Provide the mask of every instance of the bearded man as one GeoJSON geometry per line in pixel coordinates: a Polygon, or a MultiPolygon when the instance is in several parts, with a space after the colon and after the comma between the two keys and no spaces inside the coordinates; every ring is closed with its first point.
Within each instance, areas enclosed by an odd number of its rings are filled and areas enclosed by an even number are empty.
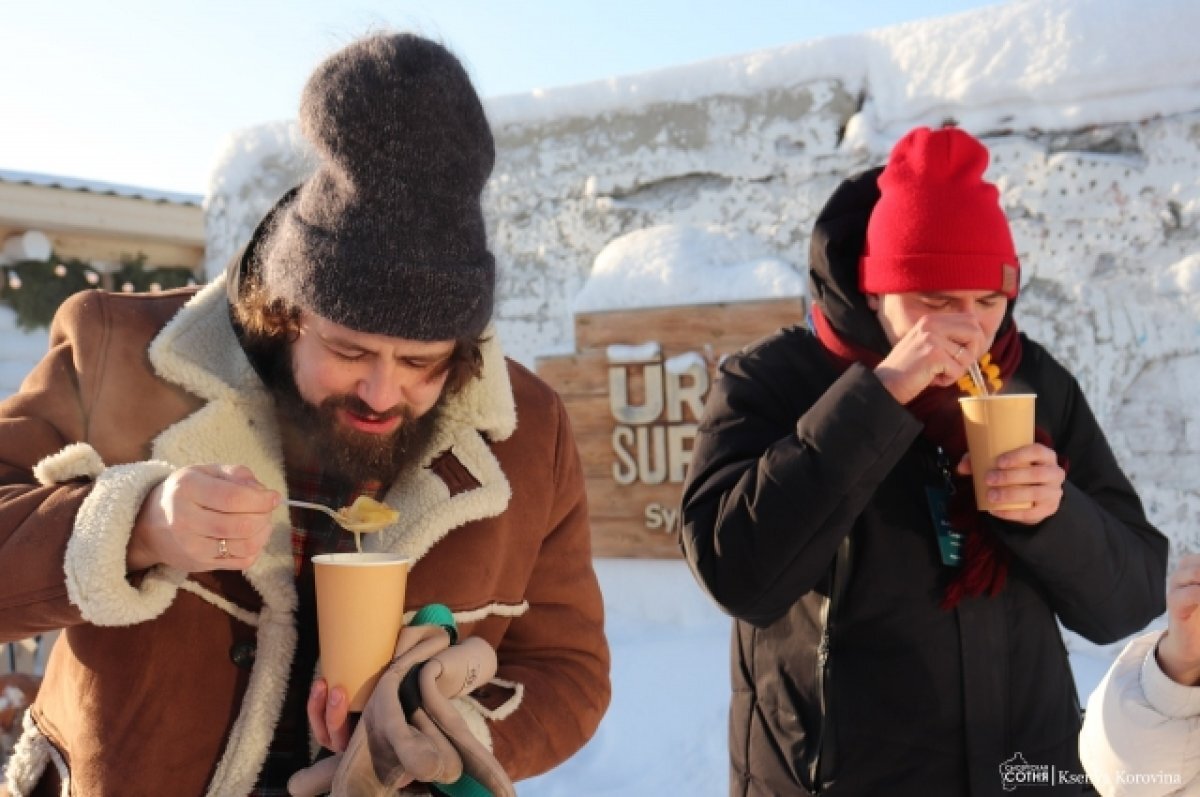
{"type": "Polygon", "coordinates": [[[320,158],[314,175],[279,201],[223,276],[206,287],[146,295],[81,292],[62,305],[52,327],[50,351],[0,413],[0,640],[64,628],[6,777],[12,794],[135,795],[273,795],[312,760],[309,737],[339,752],[350,732],[344,691],[314,677],[318,659],[311,555],[353,549],[354,541],[322,514],[286,507],[285,496],[341,507],[366,494],[399,511],[398,521],[364,544],[413,559],[405,608],[445,603],[461,636],[482,639],[497,652],[497,676],[456,702],[472,733],[514,780],[546,771],[578,750],[595,730],[609,700],[609,663],[578,453],[557,395],[523,367],[505,359],[491,324],[496,264],[487,247],[480,197],[494,161],[494,143],[480,101],[459,61],[441,46],[416,36],[388,34],[358,40],[319,65],[301,97],[301,128],[320,158]]]}

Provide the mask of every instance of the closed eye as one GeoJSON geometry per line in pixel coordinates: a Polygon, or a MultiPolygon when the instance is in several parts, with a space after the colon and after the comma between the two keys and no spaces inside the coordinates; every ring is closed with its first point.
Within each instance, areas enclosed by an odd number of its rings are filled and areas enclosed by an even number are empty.
{"type": "Polygon", "coordinates": [[[407,367],[417,370],[424,370],[428,368],[432,365],[432,361],[420,358],[405,357],[401,359],[401,363],[407,367]]]}
{"type": "Polygon", "coordinates": [[[449,357],[420,358],[416,357],[407,357],[401,359],[401,363],[406,367],[410,368],[424,375],[425,378],[431,380],[445,373],[449,365],[450,361],[449,357]]]}
{"type": "Polygon", "coordinates": [[[338,359],[346,361],[358,361],[364,358],[368,354],[360,349],[351,349],[343,348],[327,344],[326,348],[338,359]]]}

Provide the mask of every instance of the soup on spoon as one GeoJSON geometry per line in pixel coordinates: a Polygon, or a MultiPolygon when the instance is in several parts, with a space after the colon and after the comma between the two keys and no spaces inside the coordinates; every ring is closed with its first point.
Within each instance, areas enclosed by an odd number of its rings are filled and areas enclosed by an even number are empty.
{"type": "Polygon", "coordinates": [[[345,528],[355,534],[356,549],[362,554],[361,534],[376,532],[396,522],[399,515],[398,511],[368,496],[360,496],[350,505],[337,510],[338,522],[345,528]]]}

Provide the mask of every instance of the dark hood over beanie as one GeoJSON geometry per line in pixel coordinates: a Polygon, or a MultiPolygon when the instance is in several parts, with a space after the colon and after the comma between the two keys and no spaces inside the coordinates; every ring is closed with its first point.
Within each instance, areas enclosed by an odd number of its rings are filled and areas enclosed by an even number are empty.
{"type": "MultiPolygon", "coordinates": [[[[862,287],[864,254],[869,230],[877,221],[887,218],[888,211],[881,211],[884,167],[874,167],[847,178],[839,185],[819,213],[812,232],[809,253],[809,293],[815,306],[838,334],[849,341],[883,355],[892,349],[875,314],[868,304],[867,292],[862,287]]],[[[1012,324],[1012,316],[1017,300],[1014,296],[1010,301],[998,334],[1005,334],[1012,324]]],[[[1004,223],[1003,241],[1011,241],[997,198],[986,210],[1004,223]]],[[[937,272],[931,269],[921,284],[929,287],[908,288],[919,291],[932,291],[949,289],[942,285],[934,285],[930,275],[937,272]]],[[[984,267],[982,278],[971,289],[990,290],[982,281],[998,275],[984,267]]],[[[957,131],[981,147],[977,141],[961,131],[957,131]]],[[[906,139],[918,132],[911,131],[906,139]]]]}
{"type": "Polygon", "coordinates": [[[964,290],[993,290],[1015,299],[1019,284],[1019,264],[1007,220],[1001,207],[997,188],[983,179],[990,155],[984,145],[965,131],[955,128],[932,129],[921,127],[908,132],[895,146],[877,182],[881,195],[872,212],[866,232],[866,243],[860,266],[860,286],[863,293],[876,294],[964,290]]]}
{"type": "Polygon", "coordinates": [[[479,98],[460,62],[441,45],[411,34],[385,34],[358,40],[321,63],[302,92],[299,125],[320,158],[317,171],[277,215],[262,262],[262,280],[270,293],[333,322],[358,331],[416,340],[446,340],[479,335],[491,320],[496,266],[487,244],[480,196],[494,164],[494,141],[479,98]]]}
{"type": "MultiPolygon", "coordinates": [[[[1011,297],[988,355],[1006,382],[1020,365],[1024,348],[1013,316],[1019,275],[1011,237],[994,187],[982,180],[988,153],[979,142],[960,130],[948,129],[935,132],[922,128],[910,132],[897,144],[887,165],[862,172],[841,182],[819,214],[810,241],[809,288],[812,299],[810,326],[840,373],[856,362],[874,369],[892,348],[868,299],[868,293],[929,292],[948,290],[997,290],[1011,297]],[[974,220],[983,233],[972,237],[970,225],[974,220]]],[[[948,581],[942,595],[942,608],[952,608],[965,596],[995,595],[1007,581],[1009,554],[980,520],[969,476],[953,476],[957,483],[947,510],[954,528],[967,533],[963,565],[948,581]]],[[[950,462],[957,462],[967,449],[959,401],[963,390],[956,386],[928,388],[905,406],[923,425],[922,436],[946,452],[950,462]]]]}

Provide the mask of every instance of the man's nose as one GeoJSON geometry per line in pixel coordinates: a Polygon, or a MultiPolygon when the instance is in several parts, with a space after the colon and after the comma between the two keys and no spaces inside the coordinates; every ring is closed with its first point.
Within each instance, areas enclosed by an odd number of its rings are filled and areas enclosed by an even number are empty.
{"type": "Polygon", "coordinates": [[[958,311],[969,316],[977,322],[983,317],[984,312],[984,308],[979,305],[979,303],[973,300],[964,300],[959,307],[958,311]]]}
{"type": "Polygon", "coordinates": [[[403,392],[399,370],[393,363],[381,359],[358,384],[357,396],[374,411],[381,414],[388,412],[401,403],[403,392]]]}

